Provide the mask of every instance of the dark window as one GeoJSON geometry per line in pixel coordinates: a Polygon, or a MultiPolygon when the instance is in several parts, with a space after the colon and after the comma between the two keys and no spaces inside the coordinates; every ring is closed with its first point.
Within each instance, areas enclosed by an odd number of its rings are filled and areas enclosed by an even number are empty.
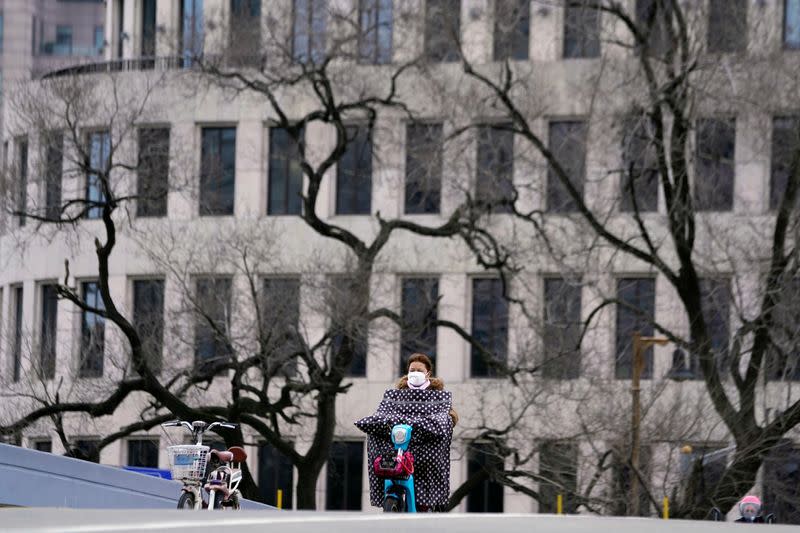
{"type": "Polygon", "coordinates": [[[719,53],[742,52],[746,50],[747,44],[747,0],[710,0],[707,41],[708,51],[712,53],[719,53]]]}
{"type": "Polygon", "coordinates": [[[773,345],[767,355],[767,378],[773,380],[783,380],[800,381],[800,330],[797,326],[797,318],[800,314],[800,279],[793,278],[783,282],[777,291],[777,303],[773,310],[773,323],[770,333],[770,339],[773,345]]]}
{"type": "Polygon", "coordinates": [[[326,510],[361,510],[363,466],[363,442],[332,442],[329,458],[327,464],[327,471],[326,510]]]}
{"type": "Polygon", "coordinates": [[[156,0],[143,0],[142,7],[141,55],[145,57],[154,57],[156,53],[156,0]]]}
{"type": "Polygon", "coordinates": [[[197,58],[203,54],[204,38],[203,0],[181,0],[181,9],[180,18],[181,22],[180,31],[180,35],[181,55],[183,59],[183,66],[188,67],[193,65],[197,58]]]}
{"type": "Polygon", "coordinates": [[[28,142],[27,138],[22,138],[17,141],[17,168],[18,172],[16,202],[16,208],[19,214],[18,217],[19,226],[24,226],[26,222],[25,214],[27,211],[28,165],[28,142]]]}
{"type": "Polygon", "coordinates": [[[692,445],[690,453],[681,453],[679,468],[681,479],[687,490],[684,494],[690,499],[686,504],[700,506],[705,504],[705,494],[713,494],[723,475],[727,465],[728,454],[721,451],[723,447],[712,445],[702,445],[698,446],[692,445]]]}
{"type": "Polygon", "coordinates": [[[230,7],[231,14],[228,35],[228,44],[231,55],[231,59],[235,65],[242,66],[252,65],[256,67],[260,66],[262,40],[261,31],[261,0],[230,0],[230,7]]]}
{"type": "Polygon", "coordinates": [[[577,446],[571,442],[549,441],[541,444],[540,449],[539,474],[541,479],[539,483],[539,512],[554,514],[557,509],[557,495],[563,495],[563,512],[568,514],[576,512],[577,504],[577,446]]]}
{"type": "Polygon", "coordinates": [[[471,377],[490,377],[499,374],[496,365],[504,364],[507,357],[508,335],[508,302],[503,293],[503,282],[499,279],[476,278],[472,280],[472,336],[488,353],[484,354],[475,346],[471,346],[471,377]]]}
{"type": "Polygon", "coordinates": [[[776,522],[780,524],[800,524],[800,449],[794,446],[791,441],[783,440],[772,449],[764,461],[764,505],[768,512],[776,514],[776,522]]]}
{"type": "Polygon", "coordinates": [[[366,376],[366,371],[368,347],[368,329],[369,323],[366,317],[368,310],[369,293],[364,291],[355,277],[341,276],[335,276],[330,279],[327,293],[331,333],[330,353],[333,364],[341,367],[349,361],[349,366],[345,369],[349,377],[366,376]],[[349,340],[351,354],[345,350],[345,340],[349,340]]]}
{"type": "MultiPolygon", "coordinates": [[[[671,16],[671,4],[668,2],[662,2],[659,0],[636,0],[636,22],[638,27],[644,34],[647,44],[648,50],[648,54],[652,56],[662,56],[667,52],[671,45],[669,34],[665,29],[669,27],[671,16]]],[[[641,49],[637,50],[641,53],[641,49]]]]}
{"type": "Polygon", "coordinates": [[[164,320],[163,316],[164,308],[164,280],[150,279],[148,280],[134,280],[133,285],[133,324],[139,335],[142,342],[142,350],[149,367],[154,373],[159,373],[162,366],[162,355],[164,320]]]}
{"type": "Polygon", "coordinates": [[[392,0],[359,0],[359,61],[363,63],[382,64],[392,63],[392,0]]]}
{"type": "Polygon", "coordinates": [[[33,448],[38,451],[52,453],[52,441],[48,439],[49,440],[39,440],[33,443],[33,448]]]}
{"type": "MultiPolygon", "coordinates": [[[[629,449],[623,455],[616,449],[613,454],[613,466],[612,470],[614,493],[621,496],[613,499],[612,514],[619,516],[627,516],[633,513],[633,509],[629,509],[631,500],[631,485],[634,473],[631,466],[629,449]]],[[[646,481],[649,476],[652,452],[650,446],[640,446],[638,470],[642,474],[642,478],[646,481]]],[[[650,500],[647,494],[647,487],[640,480],[638,496],[639,516],[649,516],[650,500]]]]}
{"type": "Polygon", "coordinates": [[[263,296],[262,313],[263,323],[260,337],[261,349],[266,357],[267,375],[272,375],[272,371],[275,366],[290,375],[295,373],[298,359],[297,352],[302,349],[302,341],[300,335],[299,311],[300,293],[300,280],[296,278],[265,278],[263,284],[263,296]]]}
{"type": "Polygon", "coordinates": [[[505,213],[511,212],[515,197],[515,191],[513,183],[513,152],[514,137],[513,132],[504,128],[511,128],[507,125],[483,126],[478,131],[476,199],[494,212],[505,213]]]}
{"type": "Polygon", "coordinates": [[[4,50],[3,49],[4,39],[4,15],[2,11],[0,11],[0,51],[4,50]]]}
{"type": "Polygon", "coordinates": [[[342,215],[355,214],[370,214],[371,206],[372,178],[372,145],[371,132],[365,127],[350,126],[346,128],[345,150],[338,163],[337,169],[336,202],[336,214],[342,215]]]}
{"type": "Polygon", "coordinates": [[[17,286],[12,289],[13,300],[14,322],[12,353],[13,353],[13,382],[19,381],[21,377],[22,355],[23,319],[23,286],[17,286]]]}
{"type": "Polygon", "coordinates": [[[406,128],[406,150],[405,213],[410,214],[435,214],[440,212],[441,196],[443,138],[442,124],[408,124],[406,128]]]}
{"type": "Polygon", "coordinates": [[[85,197],[87,204],[86,218],[97,219],[101,218],[103,209],[106,199],[104,190],[103,181],[109,179],[110,149],[110,137],[107,131],[91,132],[88,136],[89,158],[89,168],[87,173],[85,197]]]}
{"type": "Polygon", "coordinates": [[[424,53],[427,60],[435,62],[451,62],[458,61],[460,57],[460,23],[461,11],[460,0],[425,0],[425,20],[424,53]]]}
{"type": "Polygon", "coordinates": [[[197,314],[195,324],[195,365],[201,373],[213,372],[218,365],[227,363],[231,355],[229,340],[229,333],[232,287],[232,278],[202,278],[196,280],[196,298],[197,314]]]}
{"type": "Polygon", "coordinates": [[[784,22],[783,37],[784,47],[788,49],[800,49],[800,0],[785,0],[784,5],[784,22]]]}
{"type": "Polygon", "coordinates": [[[282,509],[292,509],[293,483],[293,464],[289,459],[269,444],[263,444],[259,446],[258,467],[258,486],[264,504],[276,506],[278,490],[282,491],[282,509]]]}
{"type": "Polygon", "coordinates": [[[492,453],[492,447],[481,444],[472,444],[468,451],[467,478],[470,479],[485,472],[486,478],[477,484],[467,495],[467,512],[486,513],[503,513],[504,496],[503,491],[503,485],[493,480],[493,472],[503,471],[503,460],[496,453],[492,453]]]}
{"type": "Polygon", "coordinates": [[[326,31],[328,0],[293,0],[293,41],[292,56],[295,62],[302,63],[319,63],[324,60],[326,49],[326,31]]]}
{"type": "Polygon", "coordinates": [[[508,59],[523,60],[528,59],[529,51],[530,19],[530,0],[495,0],[494,15],[494,61],[500,61],[508,59]]]}
{"type": "Polygon", "coordinates": [[[735,171],[734,161],[735,151],[735,120],[702,119],[697,122],[696,136],[697,151],[695,166],[695,186],[694,193],[695,209],[699,211],[731,211],[733,207],[733,202],[735,171]]]}
{"type": "Polygon", "coordinates": [[[59,220],[61,215],[62,186],[63,146],[63,134],[60,132],[48,132],[43,138],[45,145],[46,159],[45,178],[46,182],[45,189],[45,212],[46,217],[52,220],[59,220]]]}
{"type": "Polygon", "coordinates": [[[569,4],[565,5],[564,22],[564,39],[563,58],[592,58],[600,56],[600,33],[601,11],[595,7],[597,0],[584,0],[581,5],[569,4]]]}
{"type": "MultiPolygon", "coordinates": [[[[616,355],[615,374],[617,379],[630,379],[632,375],[633,347],[633,334],[638,331],[642,336],[652,336],[654,329],[653,325],[655,305],[655,280],[651,278],[625,278],[617,280],[617,298],[620,302],[616,307],[616,355]]],[[[653,347],[648,347],[644,352],[645,363],[641,378],[646,379],[652,378],[653,362],[653,347]]]]}
{"type": "Polygon", "coordinates": [[[62,26],[60,25],[56,27],[56,42],[53,51],[54,55],[67,56],[72,55],[72,46],[73,30],[71,26],[62,26]]]}
{"type": "Polygon", "coordinates": [[[567,280],[558,278],[544,279],[545,303],[544,316],[545,320],[544,339],[544,365],[542,369],[542,375],[547,378],[562,379],[574,379],[579,376],[581,367],[580,337],[582,332],[581,311],[581,286],[578,280],[567,280]]]}
{"type": "MultiPolygon", "coordinates": [[[[582,200],[585,177],[585,165],[587,125],[582,121],[560,121],[549,123],[549,148],[554,157],[566,174],[569,181],[577,191],[578,195],[582,200]]],[[[551,164],[548,169],[547,196],[547,210],[551,212],[563,213],[574,212],[578,210],[578,205],[571,195],[551,164]]]]}
{"type": "Polygon", "coordinates": [[[42,379],[51,379],[55,377],[56,354],[57,310],[58,299],[55,285],[49,284],[41,286],[41,315],[39,347],[40,352],[39,371],[42,379]]]}
{"type": "Polygon", "coordinates": [[[158,468],[159,464],[158,458],[159,446],[157,440],[145,439],[133,439],[127,441],[128,447],[128,455],[127,466],[138,467],[158,468]]]}
{"type": "Polygon", "coordinates": [[[655,144],[655,134],[651,122],[645,117],[630,117],[624,125],[623,146],[623,166],[621,178],[621,210],[627,212],[653,212],[658,210],[658,194],[659,180],[657,148],[655,144]]]}
{"type": "MultiPolygon", "coordinates": [[[[116,2],[117,22],[116,20],[117,50],[117,58],[123,58],[123,42],[122,35],[124,32],[124,16],[125,10],[124,8],[125,0],[119,0],[116,2]]],[[[183,18],[181,15],[181,21],[183,18]]]]}
{"type": "Polygon", "coordinates": [[[800,117],[795,116],[791,117],[773,117],[770,188],[770,209],[777,210],[782,202],[792,171],[792,162],[796,161],[795,165],[800,165],[800,117]]]}
{"type": "MultiPolygon", "coordinates": [[[[727,375],[730,331],[729,321],[730,311],[730,280],[722,278],[718,279],[707,278],[700,280],[701,303],[703,316],[711,344],[710,348],[713,353],[713,357],[722,376],[727,375]]],[[[694,353],[690,356],[690,369],[695,379],[702,379],[702,374],[698,354],[694,353]]]]}
{"type": "Polygon", "coordinates": [[[98,449],[100,441],[96,439],[77,439],[74,444],[74,450],[79,458],[86,460],[90,460],[94,462],[99,462],[99,451],[98,449]]]}
{"type": "Polygon", "coordinates": [[[99,56],[103,55],[103,53],[105,46],[105,41],[104,26],[95,26],[94,31],[94,41],[95,53],[99,56]]]}
{"type": "Polygon", "coordinates": [[[232,215],[234,211],[236,131],[236,130],[236,128],[202,128],[202,151],[200,203],[200,215],[232,215]]]}
{"type": "MultiPolygon", "coordinates": [[[[302,160],[298,145],[285,128],[272,127],[269,131],[269,138],[268,201],[267,215],[299,215],[302,211],[302,201],[303,171],[301,165],[302,160]]],[[[299,134],[299,142],[303,142],[303,130],[299,134]]]]}
{"type": "Polygon", "coordinates": [[[169,178],[169,164],[170,130],[166,128],[148,128],[139,130],[139,153],[137,191],[137,217],[162,217],[167,215],[167,198],[169,178]]]}
{"type": "Polygon", "coordinates": [[[438,278],[408,278],[402,280],[401,340],[400,353],[401,351],[400,374],[405,374],[408,368],[407,359],[412,353],[422,353],[428,355],[435,364],[436,356],[438,305],[438,278]]]}
{"type": "MultiPolygon", "coordinates": [[[[79,377],[99,377],[103,375],[104,361],[105,318],[92,312],[83,310],[82,314],[81,327],[81,337],[79,373],[79,377]]],[[[82,287],[84,301],[88,306],[100,310],[104,310],[104,303],[100,291],[100,285],[96,282],[83,282],[82,287]]]]}

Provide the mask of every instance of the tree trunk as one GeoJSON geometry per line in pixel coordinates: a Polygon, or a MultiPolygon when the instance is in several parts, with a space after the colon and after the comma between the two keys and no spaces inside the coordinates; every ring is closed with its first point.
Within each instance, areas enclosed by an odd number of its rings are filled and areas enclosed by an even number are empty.
{"type": "Polygon", "coordinates": [[[321,469],[316,469],[305,467],[298,467],[297,494],[297,510],[316,510],[316,488],[318,476],[321,469]]]}

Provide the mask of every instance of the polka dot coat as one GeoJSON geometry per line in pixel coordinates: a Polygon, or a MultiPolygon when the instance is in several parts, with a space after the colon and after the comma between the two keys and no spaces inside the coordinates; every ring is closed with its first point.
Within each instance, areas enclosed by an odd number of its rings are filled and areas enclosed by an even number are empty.
{"type": "Polygon", "coordinates": [[[368,435],[367,446],[371,505],[382,507],[384,484],[373,472],[372,465],[377,455],[394,455],[394,447],[391,441],[391,428],[396,424],[405,423],[413,426],[412,437],[409,448],[415,459],[414,477],[417,506],[431,507],[445,504],[449,497],[450,459],[449,454],[453,429],[449,413],[452,403],[452,395],[449,391],[402,389],[386,390],[376,413],[355,422],[356,426],[368,435]]]}

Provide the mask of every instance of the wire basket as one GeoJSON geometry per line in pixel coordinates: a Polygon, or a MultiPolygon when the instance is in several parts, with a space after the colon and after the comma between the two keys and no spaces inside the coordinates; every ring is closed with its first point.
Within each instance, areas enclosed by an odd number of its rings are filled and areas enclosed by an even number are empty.
{"type": "Polygon", "coordinates": [[[202,481],[204,476],[208,459],[209,447],[202,445],[177,445],[167,447],[168,456],[171,468],[172,478],[177,480],[202,481]]]}

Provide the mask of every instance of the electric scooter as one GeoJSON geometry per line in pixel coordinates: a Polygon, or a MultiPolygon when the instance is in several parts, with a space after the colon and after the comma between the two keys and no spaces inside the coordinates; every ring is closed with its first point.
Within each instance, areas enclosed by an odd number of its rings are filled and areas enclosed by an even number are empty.
{"type": "Polygon", "coordinates": [[[377,477],[384,480],[384,488],[383,511],[391,513],[400,513],[404,512],[415,513],[416,509],[413,473],[414,469],[414,459],[412,454],[408,449],[412,432],[412,426],[405,424],[399,424],[392,427],[391,438],[397,453],[393,456],[384,457],[378,456],[373,463],[373,469],[377,477]]]}

